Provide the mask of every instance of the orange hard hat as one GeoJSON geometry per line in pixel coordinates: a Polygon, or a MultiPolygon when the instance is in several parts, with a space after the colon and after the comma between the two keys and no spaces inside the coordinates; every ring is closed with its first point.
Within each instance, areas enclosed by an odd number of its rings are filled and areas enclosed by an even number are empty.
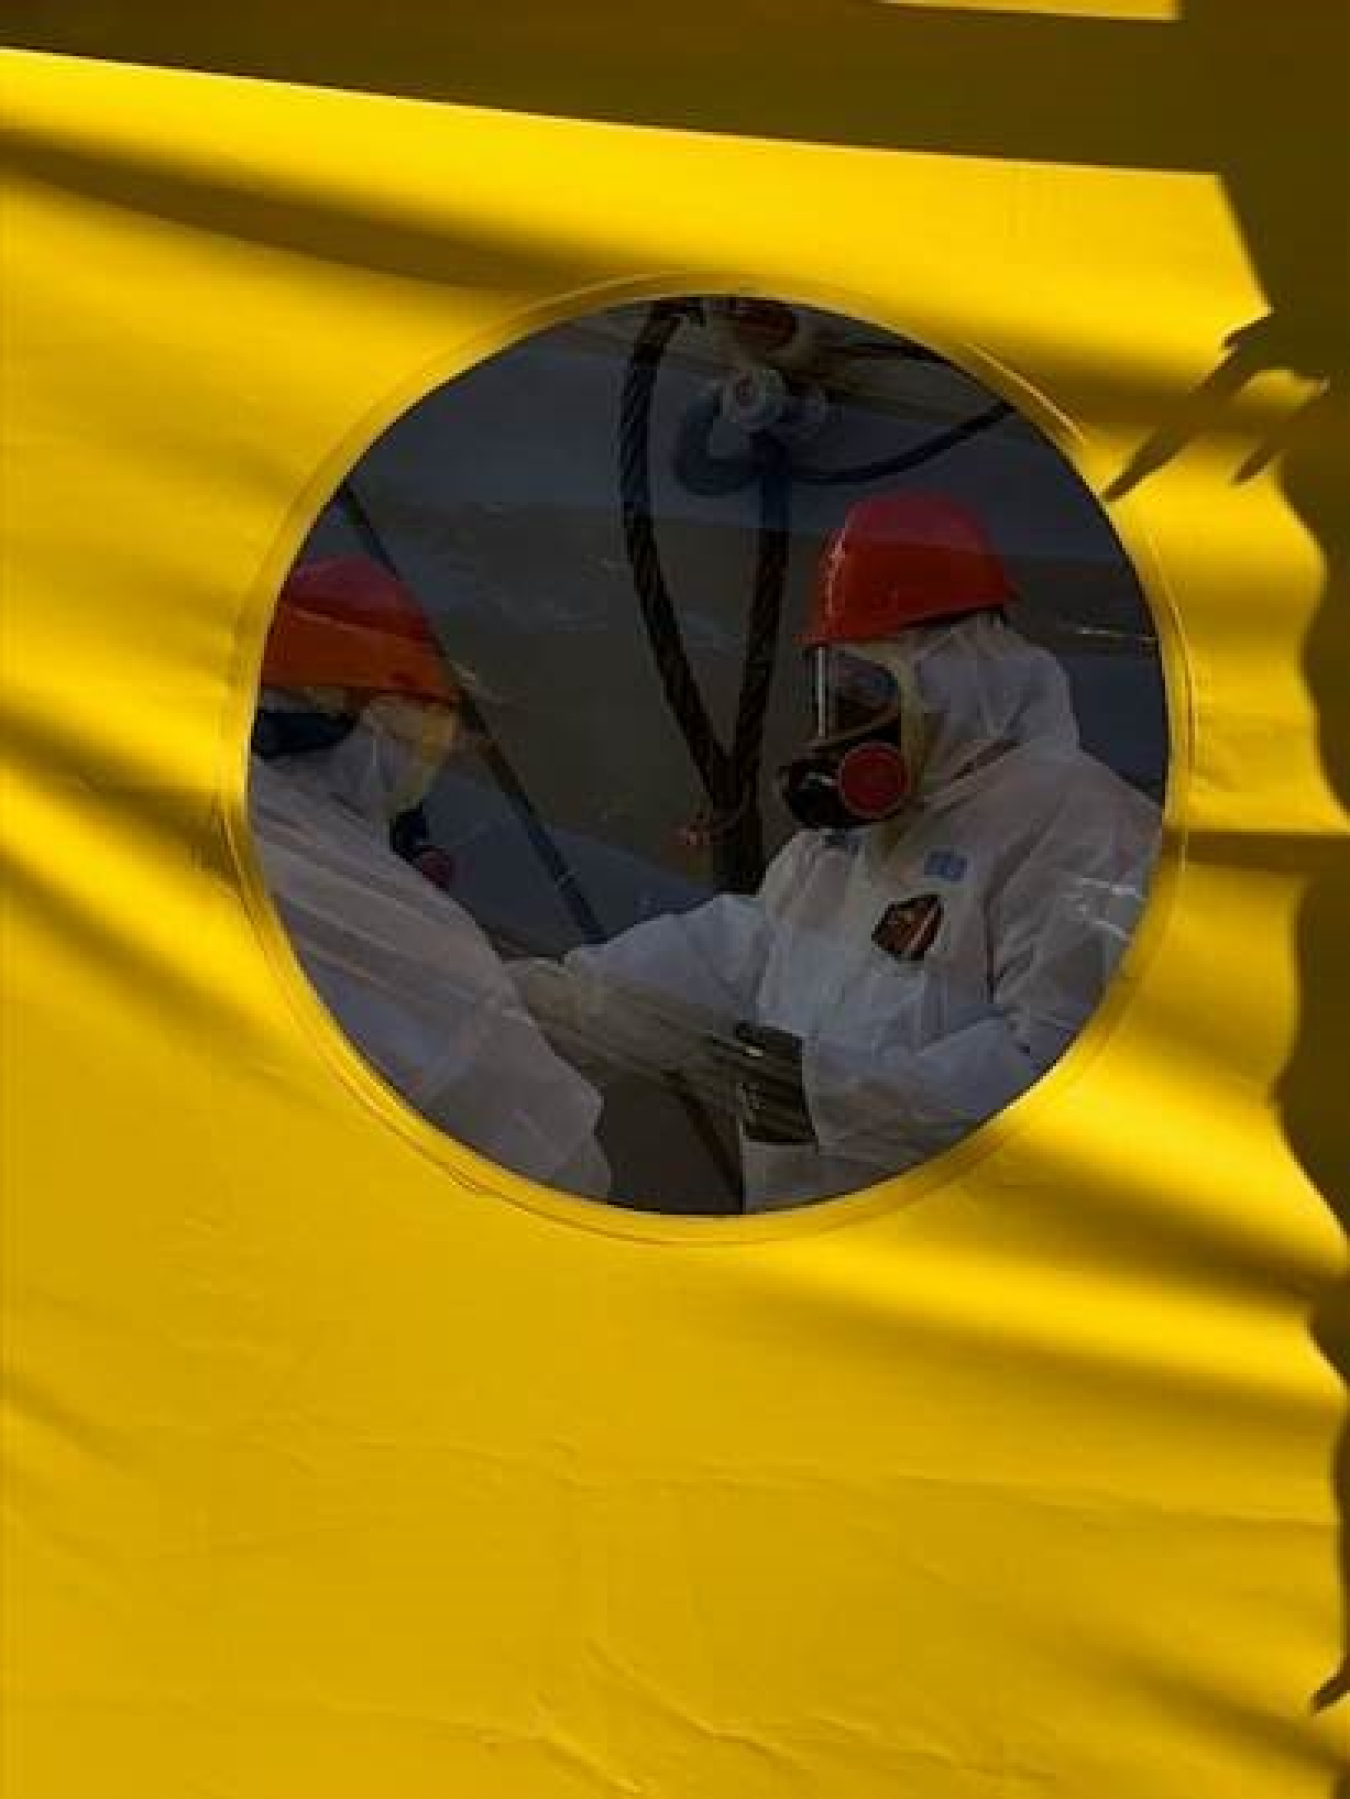
{"type": "Polygon", "coordinates": [[[1005,569],[974,516],[957,502],[939,494],[914,492],[883,495],[856,503],[826,547],[818,569],[804,644],[808,646],[882,639],[911,626],[972,611],[1001,608],[1014,596],[1005,569]]]}
{"type": "Polygon", "coordinates": [[[293,568],[282,589],[264,654],[262,684],[286,688],[335,687],[367,695],[400,695],[446,706],[455,704],[458,686],[419,600],[397,577],[369,558],[354,556],[321,560],[293,568]]]}

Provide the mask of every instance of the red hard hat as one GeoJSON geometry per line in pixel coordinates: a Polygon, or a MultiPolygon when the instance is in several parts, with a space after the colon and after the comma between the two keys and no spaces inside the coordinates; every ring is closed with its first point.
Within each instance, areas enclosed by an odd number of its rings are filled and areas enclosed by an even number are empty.
{"type": "Polygon", "coordinates": [[[284,584],[265,649],[262,676],[263,685],[288,688],[336,687],[370,695],[400,695],[453,706],[458,694],[451,670],[418,600],[402,582],[376,562],[361,556],[321,560],[293,568],[284,584]]]}
{"type": "Polygon", "coordinates": [[[910,626],[958,614],[1001,607],[1013,597],[1006,572],[974,516],[957,502],[936,493],[894,493],[860,501],[851,508],[840,530],[831,538],[820,561],[804,643],[808,646],[885,638],[910,626]]]}

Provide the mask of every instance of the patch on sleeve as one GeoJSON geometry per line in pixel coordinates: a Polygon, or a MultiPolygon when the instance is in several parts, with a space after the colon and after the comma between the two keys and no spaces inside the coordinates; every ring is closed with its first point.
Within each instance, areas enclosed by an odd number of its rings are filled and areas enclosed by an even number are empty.
{"type": "Polygon", "coordinates": [[[937,894],[923,894],[893,904],[886,909],[873,930],[872,940],[879,948],[899,961],[920,961],[932,946],[940,929],[944,913],[943,902],[937,894]]]}

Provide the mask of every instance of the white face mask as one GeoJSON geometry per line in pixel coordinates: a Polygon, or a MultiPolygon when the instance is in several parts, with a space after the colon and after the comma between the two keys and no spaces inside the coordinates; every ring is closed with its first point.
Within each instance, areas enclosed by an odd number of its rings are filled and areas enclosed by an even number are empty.
{"type": "Polygon", "coordinates": [[[326,779],[333,796],[373,824],[386,825],[426,797],[453,745],[458,726],[457,715],[451,709],[390,696],[374,699],[365,706],[348,736],[327,755],[326,779]]]}

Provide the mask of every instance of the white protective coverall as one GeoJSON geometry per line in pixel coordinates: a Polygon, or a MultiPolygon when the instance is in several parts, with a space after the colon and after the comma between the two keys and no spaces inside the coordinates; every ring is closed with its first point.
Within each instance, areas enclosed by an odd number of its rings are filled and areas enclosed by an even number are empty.
{"type": "Polygon", "coordinates": [[[397,749],[360,724],[339,747],[267,763],[254,756],[250,782],[251,817],[270,891],[301,963],[322,1000],[359,1051],[414,1108],[442,1129],[505,1167],[576,1193],[606,1197],[610,1173],[594,1134],[601,1101],[592,1085],[553,1052],[518,998],[495,951],[471,915],[387,848],[388,789],[396,774],[397,749]]]}
{"type": "Polygon", "coordinates": [[[756,897],[722,896],[687,913],[649,920],[601,946],[572,951],[563,962],[515,964],[513,974],[532,1008],[573,1058],[584,1043],[587,1066],[676,1066],[691,1056],[690,1020],[701,1013],[715,1032],[745,1020],[790,1032],[803,1041],[803,1083],[815,1144],[741,1143],[747,1209],[766,1209],[856,1190],[910,1167],[955,1142],[1016,1098],[1061,1055],[1092,1013],[1136,922],[1159,835],[1158,808],[1081,749],[1065,675],[1055,658],[988,614],[944,626],[909,630],[886,642],[849,645],[853,653],[910,673],[922,705],[928,742],[917,802],[896,820],[852,832],[797,834],[775,858],[756,897]]]}

